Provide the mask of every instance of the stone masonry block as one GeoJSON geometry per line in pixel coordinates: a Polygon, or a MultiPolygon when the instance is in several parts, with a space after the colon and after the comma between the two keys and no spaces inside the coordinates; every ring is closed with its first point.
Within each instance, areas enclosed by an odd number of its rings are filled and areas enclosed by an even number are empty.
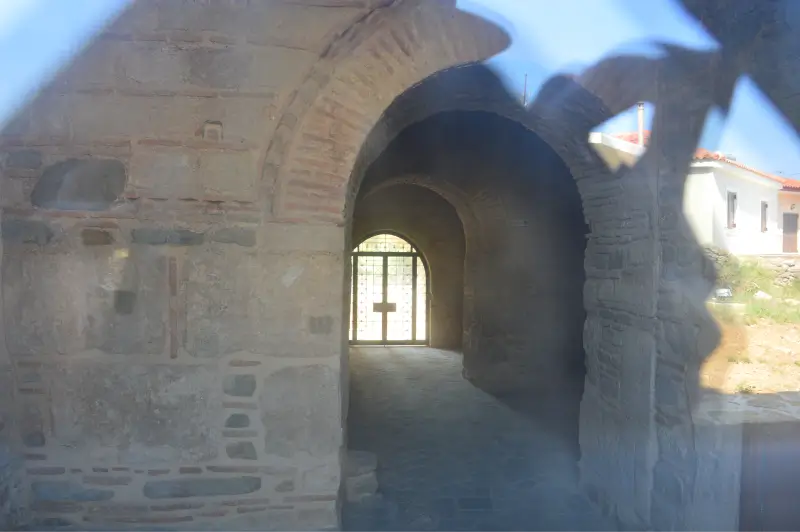
{"type": "Polygon", "coordinates": [[[328,493],[335,492],[340,487],[342,476],[342,472],[337,461],[332,460],[323,464],[314,466],[302,473],[302,489],[311,493],[328,493]]]}
{"type": "Polygon", "coordinates": [[[196,246],[202,244],[204,240],[204,234],[188,230],[180,229],[144,228],[140,228],[132,230],[132,240],[134,244],[159,245],[190,246],[196,246]]]}
{"type": "Polygon", "coordinates": [[[106,501],[112,499],[114,495],[114,491],[108,489],[86,488],[77,483],[70,481],[62,481],[34,481],[31,486],[32,496],[35,501],[52,502],[85,502],[106,501]]]}
{"type": "Polygon", "coordinates": [[[254,375],[226,375],[223,381],[223,386],[224,392],[228,395],[239,397],[248,397],[252,396],[256,388],[256,380],[254,375]]]}
{"type": "Polygon", "coordinates": [[[3,287],[5,298],[5,318],[16,334],[8,336],[9,351],[16,354],[54,355],[79,352],[94,348],[115,353],[143,353],[154,354],[163,352],[165,341],[165,318],[167,309],[166,260],[151,250],[115,250],[110,246],[94,246],[63,253],[45,253],[35,249],[14,249],[8,247],[4,250],[3,287]],[[120,292],[131,292],[130,305],[120,308],[120,292]]]}
{"type": "Polygon", "coordinates": [[[5,162],[5,166],[9,168],[28,169],[34,170],[40,168],[42,164],[42,153],[37,150],[24,149],[26,150],[22,150],[9,152],[6,156],[5,162]]]}
{"type": "Polygon", "coordinates": [[[259,173],[257,152],[209,151],[200,153],[198,171],[204,194],[209,196],[252,201],[256,199],[256,186],[260,177],[259,173]]]}
{"type": "Polygon", "coordinates": [[[228,457],[232,459],[251,460],[256,460],[258,457],[254,444],[251,442],[234,442],[226,445],[226,453],[228,457]]]}
{"type": "Polygon", "coordinates": [[[235,413],[230,415],[227,419],[225,423],[225,428],[232,428],[236,429],[241,428],[246,428],[250,426],[250,421],[249,417],[245,414],[235,413]]]}
{"type": "Polygon", "coordinates": [[[177,4],[168,1],[161,3],[158,15],[158,24],[148,31],[165,31],[186,30],[195,32],[204,31],[211,31],[231,36],[243,37],[249,41],[261,43],[272,43],[291,48],[316,51],[327,42],[325,38],[333,29],[346,27],[356,18],[363,13],[359,6],[349,7],[345,2],[333,9],[323,6],[277,3],[249,3],[248,9],[242,9],[241,4],[234,2],[220,2],[212,4],[185,3],[177,4]],[[296,27],[303,27],[304,31],[295,31],[296,27]]]}
{"type": "MultiPolygon", "coordinates": [[[[325,312],[338,317],[341,313],[342,289],[342,262],[340,257],[327,254],[282,254],[260,253],[243,248],[227,246],[223,249],[197,248],[188,255],[187,308],[187,350],[194,356],[206,358],[242,351],[279,356],[333,356],[338,354],[338,345],[331,335],[310,335],[306,329],[306,316],[325,312]]],[[[338,323],[331,328],[337,332],[338,323]]]]}
{"type": "Polygon", "coordinates": [[[255,229],[238,227],[230,227],[228,228],[223,228],[213,231],[209,237],[211,241],[229,244],[235,244],[246,247],[252,247],[256,245],[256,234],[255,229]]]}
{"type": "Polygon", "coordinates": [[[72,362],[54,367],[48,378],[52,399],[52,414],[56,443],[88,454],[85,458],[95,463],[111,460],[117,463],[144,461],[148,463],[195,463],[216,458],[221,438],[218,422],[222,415],[221,385],[218,374],[213,369],[196,366],[183,366],[81,363],[72,362]]]}
{"type": "Polygon", "coordinates": [[[113,244],[114,238],[110,232],[102,229],[92,228],[82,229],[81,236],[82,241],[85,246],[100,246],[113,244]]]}
{"type": "Polygon", "coordinates": [[[261,488],[261,477],[242,476],[241,477],[219,478],[207,478],[151,481],[146,483],[143,490],[145,497],[152,499],[160,499],[236,495],[241,495],[255,492],[261,488]]]}
{"type": "Polygon", "coordinates": [[[253,200],[258,176],[257,153],[249,151],[200,151],[183,148],[175,148],[139,146],[134,151],[131,163],[131,184],[143,193],[156,197],[173,198],[200,198],[207,197],[237,199],[247,201],[253,200]]]}
{"type": "Polygon", "coordinates": [[[54,238],[54,232],[48,224],[44,222],[32,220],[23,220],[7,219],[2,221],[2,237],[4,241],[12,243],[31,244],[35,244],[42,246],[49,243],[54,238]]]}
{"type": "Polygon", "coordinates": [[[197,174],[197,156],[195,152],[188,150],[137,147],[131,160],[131,183],[133,187],[151,196],[167,198],[176,197],[192,197],[196,198],[202,196],[202,186],[197,174]]]}
{"type": "Polygon", "coordinates": [[[302,75],[313,63],[317,56],[306,51],[296,49],[275,47],[237,47],[221,48],[191,47],[144,41],[105,41],[100,45],[90,47],[76,63],[75,67],[65,72],[59,79],[70,88],[124,87],[153,91],[179,91],[192,88],[217,89],[236,89],[249,92],[260,92],[292,87],[299,83],[302,75]]]}
{"type": "Polygon", "coordinates": [[[0,180],[0,205],[4,208],[10,207],[23,208],[31,208],[30,195],[36,183],[35,179],[21,178],[13,178],[10,177],[0,180]]]}
{"type": "MultiPolygon", "coordinates": [[[[180,141],[195,138],[195,133],[205,120],[221,121],[225,129],[225,141],[231,143],[253,142],[264,144],[270,137],[277,121],[273,119],[275,95],[267,93],[262,95],[231,98],[205,98],[184,96],[177,98],[172,96],[155,94],[148,96],[120,94],[86,94],[48,95],[39,99],[33,109],[37,117],[29,128],[28,135],[43,137],[59,134],[63,129],[62,123],[46,119],[48,114],[64,113],[74,137],[83,142],[106,138],[154,138],[180,141]]],[[[170,169],[165,167],[161,170],[165,172],[170,169]]]]}
{"type": "Polygon", "coordinates": [[[329,367],[320,365],[288,367],[266,377],[260,399],[262,418],[266,430],[265,450],[267,454],[288,458],[303,455],[322,457],[336,454],[342,443],[340,384],[338,373],[329,367]]]}

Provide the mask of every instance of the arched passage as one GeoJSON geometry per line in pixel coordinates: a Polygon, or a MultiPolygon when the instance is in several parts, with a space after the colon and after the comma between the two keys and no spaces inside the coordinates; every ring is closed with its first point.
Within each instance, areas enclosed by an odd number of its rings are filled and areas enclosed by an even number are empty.
{"type": "MultiPolygon", "coordinates": [[[[446,111],[485,111],[517,121],[545,141],[565,164],[576,183],[590,235],[586,244],[583,341],[587,368],[581,422],[581,480],[594,501],[631,528],[690,528],[697,459],[691,414],[697,363],[716,341],[702,322],[709,282],[699,276],[704,261],[680,214],[683,175],[703,124],[701,117],[716,89],[714,64],[647,70],[657,62],[641,59],[628,76],[615,75],[601,62],[603,75],[578,80],[556,75],[527,110],[507,95],[492,73],[473,65],[505,49],[509,37],[487,22],[459,11],[455,1],[404,0],[353,2],[171,2],[139,0],[130,17],[110,30],[85,58],[19,118],[3,147],[4,215],[3,299],[10,360],[16,385],[14,415],[25,422],[0,430],[25,446],[33,467],[59,474],[72,466],[129,471],[136,479],[105,503],[151,508],[141,483],[167,496],[204,495],[211,485],[246,505],[268,498],[277,505],[201,517],[208,507],[177,516],[199,527],[247,527],[250,519],[288,519],[286,527],[330,528],[337,519],[347,382],[348,263],[353,215],[369,166],[405,128],[446,111]],[[130,174],[122,198],[107,210],[77,215],[34,209],[27,190],[33,178],[71,158],[118,159],[130,174]],[[585,142],[589,130],[644,95],[659,103],[651,145],[634,169],[611,173],[585,142]],[[118,250],[135,276],[111,287],[108,256],[118,250]],[[152,399],[159,408],[132,409],[142,394],[155,389],[170,391],[152,399]],[[167,466],[177,478],[151,479],[146,472],[167,466]],[[41,364],[41,375],[22,373],[41,364]],[[252,500],[238,497],[253,488],[252,500]],[[99,396],[109,401],[98,411],[99,396]]],[[[531,346],[499,340],[509,322],[499,311],[478,315],[475,353],[522,353],[531,346]]],[[[482,192],[476,196],[490,216],[461,217],[468,233],[480,235],[503,215],[505,204],[482,192]]],[[[507,280],[507,260],[464,273],[507,280]]],[[[63,517],[95,519],[94,506],[79,505],[84,513],[63,517]]],[[[468,367],[470,378],[492,374],[481,365],[468,367]]],[[[69,484],[89,478],[70,471],[69,484]]],[[[496,470],[523,470],[513,461],[496,470]]],[[[472,301],[492,302],[486,291],[472,301]]],[[[504,299],[519,295],[505,285],[504,299]]],[[[446,195],[452,187],[431,185],[446,195]]],[[[501,249],[506,242],[483,239],[501,249]]]]}
{"type": "MultiPolygon", "coordinates": [[[[463,256],[440,267],[439,277],[461,280],[462,341],[455,352],[392,349],[385,351],[357,349],[351,353],[350,444],[377,454],[381,492],[404,511],[412,504],[426,506],[435,498],[431,491],[448,490],[442,483],[450,474],[458,477],[451,504],[463,505],[471,488],[492,494],[480,499],[489,510],[483,518],[488,526],[528,529],[548,521],[545,516],[526,513],[519,501],[526,496],[534,507],[544,507],[533,482],[528,488],[515,487],[525,477],[538,476],[542,482],[561,483],[560,501],[578,494],[576,478],[578,410],[584,378],[584,354],[580,338],[585,318],[583,303],[585,228],[581,199],[574,180],[560,158],[535,134],[513,121],[493,113],[450,110],[405,127],[368,166],[354,205],[353,240],[359,242],[365,225],[374,224],[384,230],[415,230],[414,237],[430,243],[463,233],[463,256]],[[457,433],[471,430],[456,410],[471,411],[476,424],[493,423],[488,433],[517,433],[520,443],[505,442],[483,452],[485,435],[477,434],[453,451],[453,470],[445,471],[436,462],[452,449],[452,442],[434,429],[438,423],[457,433]],[[481,451],[493,469],[513,454],[523,461],[514,473],[484,475],[474,462],[481,451]],[[415,428],[415,437],[396,422],[401,410],[406,423],[415,428]],[[404,452],[416,455],[412,465],[401,459],[404,452]],[[411,502],[402,498],[404,488],[414,492],[411,502]],[[390,443],[382,433],[395,434],[390,443]],[[547,403],[549,412],[536,407],[547,403]]],[[[426,509],[430,518],[456,527],[462,526],[434,509],[426,509]]],[[[592,519],[586,508],[577,511],[577,519],[592,519]]],[[[457,511],[464,524],[469,521],[469,512],[457,511]]],[[[413,523],[401,520],[393,525],[415,527],[413,523]]]]}

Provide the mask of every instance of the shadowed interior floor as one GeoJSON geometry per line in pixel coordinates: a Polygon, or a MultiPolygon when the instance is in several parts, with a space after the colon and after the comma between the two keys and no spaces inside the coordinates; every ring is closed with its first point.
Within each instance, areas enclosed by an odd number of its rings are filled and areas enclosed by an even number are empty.
{"type": "Polygon", "coordinates": [[[498,399],[476,388],[461,377],[461,355],[453,352],[418,347],[352,348],[350,361],[351,389],[348,428],[349,448],[369,451],[378,455],[379,498],[344,507],[344,527],[350,530],[607,530],[615,527],[601,518],[578,489],[575,444],[555,415],[544,415],[549,411],[559,412],[557,405],[549,406],[534,398],[498,399]]]}

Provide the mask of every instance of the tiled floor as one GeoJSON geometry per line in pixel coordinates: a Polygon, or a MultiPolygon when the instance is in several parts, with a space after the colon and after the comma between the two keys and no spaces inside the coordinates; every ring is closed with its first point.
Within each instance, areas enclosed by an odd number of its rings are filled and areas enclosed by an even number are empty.
{"type": "Polygon", "coordinates": [[[599,516],[577,489],[574,444],[567,441],[563,433],[535,415],[526,415],[478,389],[462,378],[460,355],[427,347],[353,348],[350,361],[351,390],[348,426],[349,448],[376,452],[381,495],[380,499],[344,508],[345,528],[351,530],[608,530],[613,527],[599,516]]]}

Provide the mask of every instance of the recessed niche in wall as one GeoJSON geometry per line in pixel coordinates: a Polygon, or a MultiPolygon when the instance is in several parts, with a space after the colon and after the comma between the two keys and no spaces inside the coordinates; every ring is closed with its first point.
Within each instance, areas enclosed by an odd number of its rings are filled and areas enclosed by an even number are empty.
{"type": "Polygon", "coordinates": [[[118,160],[108,159],[69,159],[47,167],[31,192],[31,201],[34,206],[50,209],[65,210],[99,211],[108,209],[123,193],[127,177],[124,164],[118,160]]]}

